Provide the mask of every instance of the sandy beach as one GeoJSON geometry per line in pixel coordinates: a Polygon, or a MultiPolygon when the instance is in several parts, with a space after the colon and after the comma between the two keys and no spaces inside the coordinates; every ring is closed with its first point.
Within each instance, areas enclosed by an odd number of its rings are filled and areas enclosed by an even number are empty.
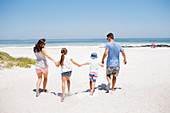
{"type": "MultiPolygon", "coordinates": [[[[67,96],[64,102],[60,101],[62,93],[61,84],[60,68],[57,68],[52,61],[48,60],[49,68],[49,73],[47,87],[50,93],[41,93],[39,97],[35,97],[35,93],[37,77],[34,66],[28,69],[16,67],[12,69],[6,69],[0,70],[0,112],[3,113],[59,113],[169,113],[170,111],[170,70],[170,48],[146,48],[124,48],[127,58],[127,65],[124,65],[122,55],[120,58],[121,63],[119,76],[117,78],[116,87],[116,91],[108,93],[105,89],[107,82],[105,73],[106,65],[102,68],[99,69],[99,76],[97,80],[96,85],[95,92],[93,96],[89,96],[89,66],[78,67],[74,65],[73,68],[73,72],[71,78],[71,96],[67,96]]],[[[76,47],[67,47],[68,51],[68,55],[73,58],[76,62],[81,64],[89,60],[91,52],[97,52],[99,59],[101,59],[105,48],[93,47],[86,47],[78,46],[76,47]]],[[[8,52],[11,56],[18,57],[27,57],[35,59],[35,56],[31,48],[21,48],[0,48],[0,51],[8,52]]],[[[46,48],[49,55],[53,58],[58,61],[60,58],[60,52],[61,48],[46,48]]],[[[42,83],[41,86],[42,89],[42,83]]]]}

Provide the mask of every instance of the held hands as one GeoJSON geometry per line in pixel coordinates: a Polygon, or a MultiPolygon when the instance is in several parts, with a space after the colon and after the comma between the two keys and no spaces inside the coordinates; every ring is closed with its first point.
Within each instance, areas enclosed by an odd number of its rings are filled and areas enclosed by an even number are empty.
{"type": "Polygon", "coordinates": [[[59,62],[55,61],[54,62],[57,67],[59,67],[60,63],[61,62],[57,61],[59,62]]]}
{"type": "Polygon", "coordinates": [[[79,67],[83,66],[83,64],[80,64],[79,67]]]}
{"type": "Polygon", "coordinates": [[[83,65],[77,64],[78,67],[81,67],[83,65]]]}
{"type": "Polygon", "coordinates": [[[80,67],[84,65],[88,65],[90,63],[87,62],[82,64],[81,63],[80,67]]]}

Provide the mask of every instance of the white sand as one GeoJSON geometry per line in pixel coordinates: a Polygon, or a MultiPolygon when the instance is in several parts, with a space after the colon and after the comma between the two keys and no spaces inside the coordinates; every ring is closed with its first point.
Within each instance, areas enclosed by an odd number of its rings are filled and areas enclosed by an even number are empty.
{"type": "MultiPolygon", "coordinates": [[[[12,69],[6,69],[0,70],[0,112],[3,113],[70,113],[170,113],[170,48],[157,48],[153,49],[149,48],[125,48],[125,52],[127,56],[128,65],[124,65],[122,61],[123,59],[121,55],[121,69],[118,77],[117,78],[116,86],[117,90],[113,93],[106,93],[105,88],[107,81],[105,75],[105,68],[100,68],[99,72],[99,76],[97,80],[94,96],[90,96],[87,90],[89,89],[88,66],[79,67],[73,66],[74,69],[72,74],[71,81],[71,90],[72,96],[66,97],[64,102],[60,101],[62,92],[61,87],[61,83],[60,68],[54,67],[56,66],[52,62],[48,60],[49,67],[49,75],[48,79],[47,88],[51,93],[41,93],[37,99],[35,96],[35,92],[33,91],[36,87],[37,78],[34,67],[27,69],[17,67],[12,69]]],[[[68,47],[68,53],[73,59],[79,63],[83,63],[89,60],[91,52],[97,52],[100,60],[101,59],[105,48],[89,47],[68,47]]],[[[0,48],[0,51],[4,51],[9,53],[11,55],[17,57],[26,56],[30,58],[35,58],[32,48],[0,48]]],[[[61,59],[60,58],[60,48],[45,48],[50,56],[57,60],[61,59]]],[[[42,83],[41,86],[42,89],[42,83]]]]}

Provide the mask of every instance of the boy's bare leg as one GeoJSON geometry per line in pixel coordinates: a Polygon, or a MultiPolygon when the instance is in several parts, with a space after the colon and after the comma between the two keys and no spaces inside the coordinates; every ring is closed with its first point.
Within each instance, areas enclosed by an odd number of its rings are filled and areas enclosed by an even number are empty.
{"type": "Polygon", "coordinates": [[[92,89],[92,83],[91,79],[89,83],[90,87],[90,92],[92,89]]]}
{"type": "Polygon", "coordinates": [[[93,96],[95,86],[95,82],[92,82],[92,92],[91,90],[92,94],[93,96]]]}
{"type": "Polygon", "coordinates": [[[90,92],[92,89],[92,81],[90,79],[90,92]]]}

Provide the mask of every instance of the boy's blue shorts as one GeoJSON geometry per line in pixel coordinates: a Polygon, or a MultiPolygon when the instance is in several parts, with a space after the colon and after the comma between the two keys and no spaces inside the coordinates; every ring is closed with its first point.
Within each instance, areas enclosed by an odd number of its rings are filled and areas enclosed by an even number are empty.
{"type": "Polygon", "coordinates": [[[98,73],[96,72],[90,71],[89,76],[90,81],[96,82],[96,80],[98,76],[97,77],[98,73]]]}

